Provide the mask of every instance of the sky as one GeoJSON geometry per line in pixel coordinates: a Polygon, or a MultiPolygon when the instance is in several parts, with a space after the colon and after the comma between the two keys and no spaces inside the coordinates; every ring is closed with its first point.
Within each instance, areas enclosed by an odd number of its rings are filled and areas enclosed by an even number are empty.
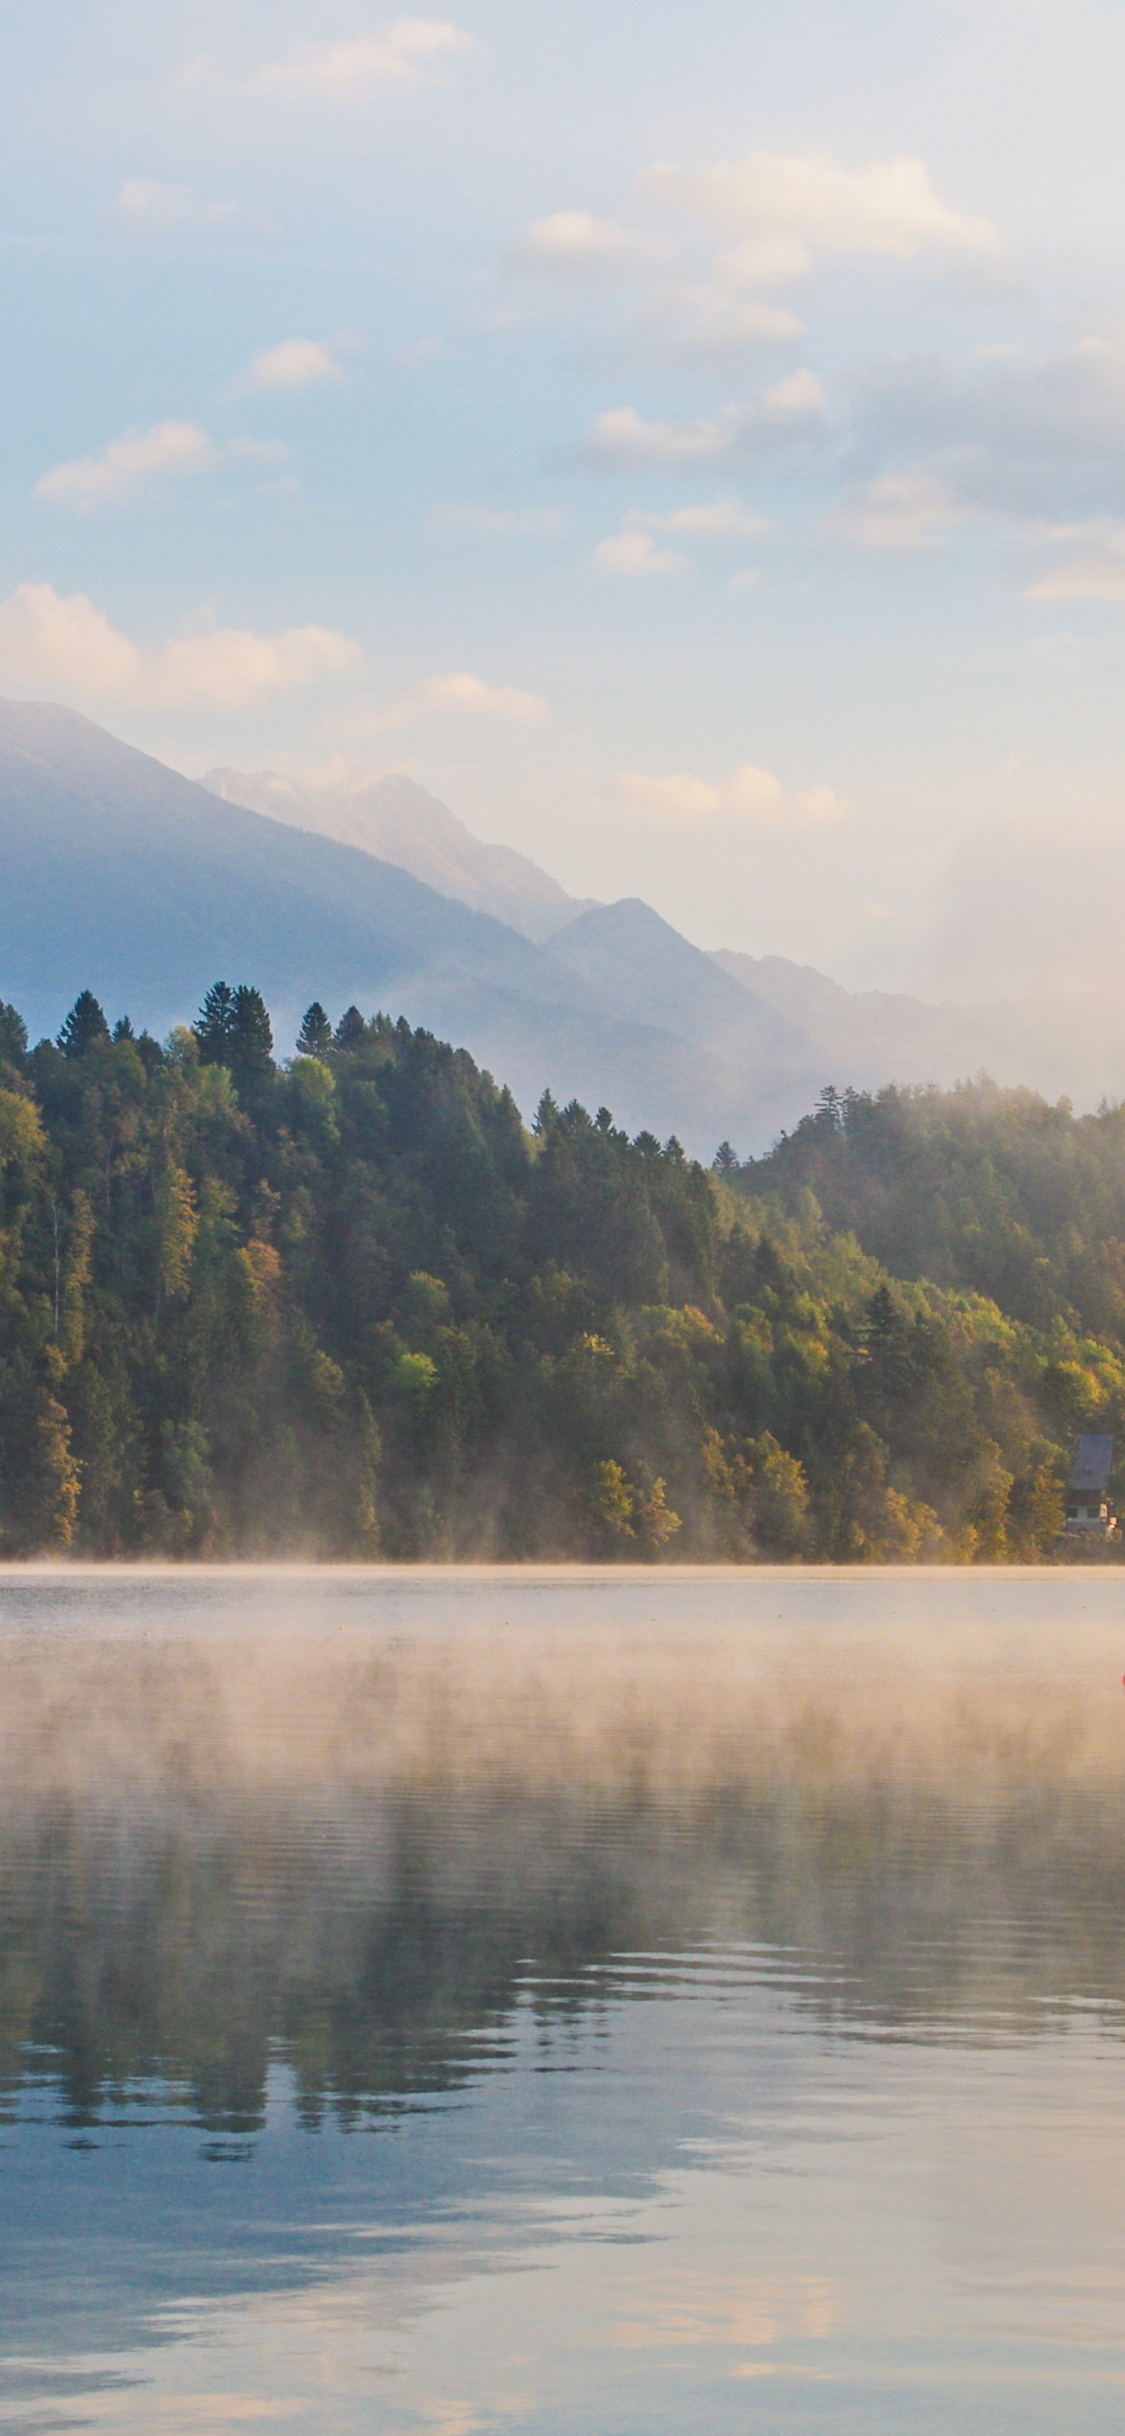
{"type": "Polygon", "coordinates": [[[467,0],[450,16],[388,16],[358,0],[9,0],[0,32],[0,250],[7,370],[0,396],[0,689],[68,703],[196,777],[211,767],[407,770],[484,836],[521,847],[582,896],[641,895],[701,945],[796,956],[850,983],[977,998],[1074,985],[1118,990],[1117,904],[1125,887],[1125,185],[1120,132],[1125,4],[1090,0],[570,0],[565,10],[467,0]]]}

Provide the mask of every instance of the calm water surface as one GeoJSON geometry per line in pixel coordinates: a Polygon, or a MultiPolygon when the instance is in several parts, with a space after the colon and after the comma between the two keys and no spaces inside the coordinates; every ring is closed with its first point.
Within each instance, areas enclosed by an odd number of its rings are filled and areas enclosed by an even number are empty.
{"type": "Polygon", "coordinates": [[[1120,2436],[1125,2399],[1125,1576],[1113,1571],[975,1575],[689,1574],[0,1574],[0,2428],[21,2430],[435,2432],[435,2436],[662,2436],[668,2431],[1120,2436]]]}

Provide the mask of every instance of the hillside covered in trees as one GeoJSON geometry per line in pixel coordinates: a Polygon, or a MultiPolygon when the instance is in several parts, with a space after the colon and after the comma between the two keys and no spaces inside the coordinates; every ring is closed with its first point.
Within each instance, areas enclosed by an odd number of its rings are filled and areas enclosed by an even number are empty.
{"type": "Polygon", "coordinates": [[[765,1160],[740,1169],[725,1149],[710,1173],[679,1149],[545,1097],[529,1135],[511,1098],[461,1052],[387,1017],[308,1010],[296,1059],[277,1067],[266,1008],[255,989],[215,986],[195,1025],[160,1043],[81,996],[57,1041],[30,1048],[17,1010],[0,1007],[0,1555],[170,1556],[985,1561],[1055,1554],[1065,1465],[1076,1428],[1125,1429],[1125,1114],[1079,1120],[1024,1093],[833,1095],[765,1160]]]}

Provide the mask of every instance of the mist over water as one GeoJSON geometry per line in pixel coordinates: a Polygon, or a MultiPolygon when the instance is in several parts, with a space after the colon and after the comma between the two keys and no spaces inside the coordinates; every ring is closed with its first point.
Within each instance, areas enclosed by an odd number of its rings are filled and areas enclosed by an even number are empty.
{"type": "Polygon", "coordinates": [[[1116,2429],[1125,2379],[1125,2043],[1125,1619],[1114,1574],[549,1573],[27,1572],[0,1577],[0,2427],[228,2428],[257,2417],[289,2429],[514,2429],[1116,2429]]]}

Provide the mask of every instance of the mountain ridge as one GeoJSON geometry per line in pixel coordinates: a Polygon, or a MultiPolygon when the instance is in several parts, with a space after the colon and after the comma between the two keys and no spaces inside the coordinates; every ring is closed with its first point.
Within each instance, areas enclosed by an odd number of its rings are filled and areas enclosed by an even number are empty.
{"type": "Polygon", "coordinates": [[[724,1134],[762,1145],[807,1104],[811,1077],[793,1078],[775,1061],[742,1068],[653,1024],[617,1016],[563,963],[499,920],[446,897],[391,863],[228,802],[60,706],[0,701],[0,994],[15,1003],[34,1029],[53,1030],[80,988],[89,986],[113,1014],[130,1009],[161,1030],[191,1018],[214,979],[251,980],[263,991],[281,1039],[292,1040],[309,1001],[380,1008],[464,1044],[478,1062],[510,1085],[526,1116],[544,1091],[612,1109],[630,1129],[678,1135],[687,1147],[709,1157],[724,1134]]]}
{"type": "Polygon", "coordinates": [[[442,801],[405,774],[356,770],[336,779],[298,780],[270,770],[251,773],[223,767],[208,772],[202,783],[212,793],[264,815],[353,846],[404,869],[439,892],[506,922],[540,945],[595,901],[575,898],[528,857],[510,846],[484,843],[442,801]]]}

